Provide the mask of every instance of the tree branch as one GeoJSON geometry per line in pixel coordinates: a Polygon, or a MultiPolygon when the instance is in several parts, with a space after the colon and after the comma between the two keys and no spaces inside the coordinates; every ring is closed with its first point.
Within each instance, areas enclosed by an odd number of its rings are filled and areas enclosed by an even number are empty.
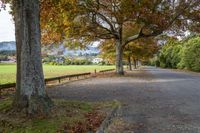
{"type": "Polygon", "coordinates": [[[106,22],[104,23],[107,23],[109,25],[111,33],[116,36],[119,36],[115,33],[117,33],[114,28],[114,27],[110,21],[106,18],[107,17],[102,14],[98,12],[94,11],[92,12],[94,13],[98,16],[104,21],[106,22]]]}
{"type": "Polygon", "coordinates": [[[93,16],[92,20],[92,24],[93,23],[102,29],[103,29],[112,34],[112,31],[106,27],[105,27],[101,24],[97,22],[96,17],[97,16],[93,16]]]}
{"type": "Polygon", "coordinates": [[[98,34],[94,37],[101,39],[110,39],[115,38],[112,34],[108,33],[104,33],[106,34],[98,34]]]}
{"type": "Polygon", "coordinates": [[[131,36],[127,38],[123,44],[123,46],[124,46],[130,42],[131,42],[139,38],[141,36],[138,34],[131,36]]]}
{"type": "Polygon", "coordinates": [[[153,31],[153,32],[149,34],[144,34],[143,31],[144,27],[145,29],[145,24],[140,30],[138,34],[128,37],[123,44],[123,47],[128,44],[128,43],[136,40],[140,38],[149,37],[157,36],[158,35],[162,34],[163,30],[161,30],[153,31]]]}

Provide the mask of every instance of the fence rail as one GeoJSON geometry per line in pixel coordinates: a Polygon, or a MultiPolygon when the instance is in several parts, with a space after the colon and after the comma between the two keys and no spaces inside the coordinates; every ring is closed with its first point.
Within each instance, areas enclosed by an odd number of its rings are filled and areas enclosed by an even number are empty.
{"type": "Polygon", "coordinates": [[[116,70],[114,69],[106,69],[108,70],[104,70],[98,71],[101,73],[112,71],[116,70]]]}
{"type": "Polygon", "coordinates": [[[46,83],[53,81],[57,81],[55,80],[59,81],[59,84],[63,78],[64,79],[68,78],[70,81],[70,78],[74,78],[74,77],[78,79],[79,77],[84,76],[84,77],[87,76],[91,75],[90,71],[89,73],[82,73],[78,74],[66,75],[57,77],[49,78],[45,79],[45,84],[48,84],[46,83]]]}
{"type": "MultiPolygon", "coordinates": [[[[68,80],[72,80],[70,79],[73,78],[79,79],[79,77],[83,77],[90,76],[93,74],[89,72],[88,73],[84,73],[76,74],[66,75],[57,77],[47,78],[45,80],[45,84],[47,84],[54,81],[58,81],[59,83],[63,80],[68,78],[68,80]]],[[[2,91],[10,89],[13,91],[14,88],[15,90],[16,84],[17,83],[9,83],[5,84],[0,84],[0,98],[2,94],[2,91]]],[[[116,69],[106,69],[108,70],[103,70],[99,71],[99,73],[103,73],[115,70],[116,69]]],[[[95,73],[96,75],[96,71],[95,69],[95,73]]]]}
{"type": "MultiPolygon", "coordinates": [[[[67,75],[56,77],[50,78],[46,78],[45,80],[45,84],[48,84],[48,82],[55,81],[59,81],[59,82],[63,79],[70,78],[74,78],[74,77],[78,78],[82,76],[88,76],[92,74],[90,73],[82,73],[78,74],[67,75]]],[[[9,84],[4,84],[0,85],[0,90],[11,88],[15,88],[16,84],[17,83],[7,83],[9,84]]]]}

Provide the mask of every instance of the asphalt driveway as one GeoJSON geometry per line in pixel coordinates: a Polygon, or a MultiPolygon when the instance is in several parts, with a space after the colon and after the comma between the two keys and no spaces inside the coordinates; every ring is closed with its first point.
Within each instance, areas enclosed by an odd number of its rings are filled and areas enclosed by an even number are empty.
{"type": "Polygon", "coordinates": [[[120,111],[119,118],[130,125],[122,130],[114,130],[109,132],[119,132],[126,133],[124,132],[135,133],[200,133],[200,74],[173,71],[164,69],[154,68],[147,67],[143,69],[130,72],[127,72],[125,76],[121,77],[111,75],[83,80],[64,84],[48,89],[49,95],[53,98],[61,98],[74,100],[97,101],[105,101],[114,99],[118,100],[122,103],[122,107],[120,111]]]}

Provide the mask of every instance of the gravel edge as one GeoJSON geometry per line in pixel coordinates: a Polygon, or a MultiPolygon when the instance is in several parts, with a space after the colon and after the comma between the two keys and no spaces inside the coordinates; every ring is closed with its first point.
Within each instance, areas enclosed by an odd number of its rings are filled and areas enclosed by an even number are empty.
{"type": "Polygon", "coordinates": [[[117,116],[120,108],[120,105],[116,105],[109,113],[100,126],[97,130],[96,133],[105,133],[106,130],[111,123],[114,117],[115,118],[117,116]]]}

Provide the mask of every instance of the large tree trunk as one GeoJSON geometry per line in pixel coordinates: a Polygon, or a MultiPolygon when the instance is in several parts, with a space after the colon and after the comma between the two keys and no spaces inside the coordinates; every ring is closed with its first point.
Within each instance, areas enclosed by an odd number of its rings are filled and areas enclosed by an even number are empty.
{"type": "Polygon", "coordinates": [[[14,0],[14,14],[16,34],[17,57],[17,69],[16,94],[13,103],[13,107],[18,111],[25,111],[29,115],[33,116],[40,115],[47,115],[49,114],[52,103],[51,99],[47,95],[45,89],[45,85],[42,67],[41,56],[41,45],[40,40],[41,36],[40,32],[39,7],[39,0],[14,0]]]}
{"type": "Polygon", "coordinates": [[[132,65],[131,60],[131,56],[129,54],[128,58],[128,62],[129,70],[132,71],[132,65]]]}
{"type": "Polygon", "coordinates": [[[123,64],[123,51],[122,44],[120,40],[116,40],[116,46],[115,44],[116,48],[116,73],[119,75],[124,75],[123,64]]]}

